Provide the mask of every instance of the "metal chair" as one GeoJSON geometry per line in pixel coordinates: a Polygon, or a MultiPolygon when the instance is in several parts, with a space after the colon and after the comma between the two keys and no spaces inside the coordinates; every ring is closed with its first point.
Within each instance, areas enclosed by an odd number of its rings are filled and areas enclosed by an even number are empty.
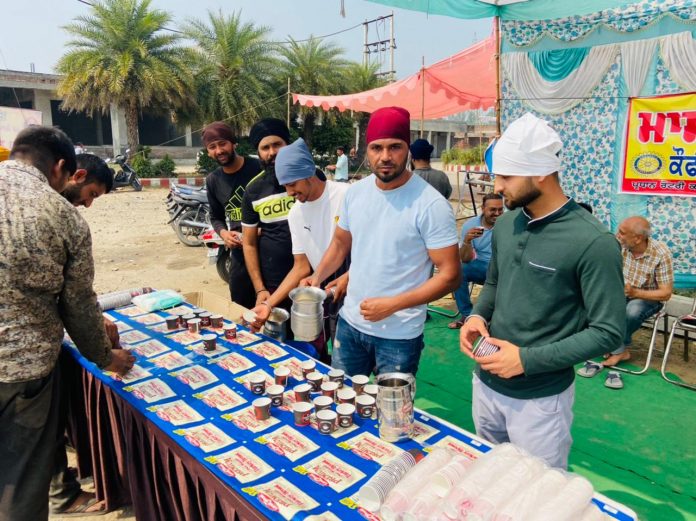
{"type": "MultiPolygon", "coordinates": [[[[646,321],[649,326],[652,321],[652,334],[645,363],[642,369],[636,371],[616,366],[609,366],[614,370],[636,375],[640,375],[646,372],[649,368],[655,347],[659,324],[659,320],[663,319],[663,341],[665,341],[665,345],[667,345],[666,338],[666,332],[668,328],[668,316],[665,305],[658,312],[646,321]]],[[[667,353],[665,350],[665,358],[667,353]]]]}
{"type": "Polygon", "coordinates": [[[670,378],[666,375],[666,369],[670,352],[676,329],[681,329],[685,336],[685,346],[687,345],[689,332],[696,332],[696,325],[686,322],[687,317],[693,317],[696,312],[696,296],[694,299],[690,314],[679,316],[674,322],[671,329],[669,339],[666,345],[665,351],[661,368],[661,372],[662,378],[668,382],[678,386],[693,390],[696,390],[696,385],[689,384],[670,378]]]}

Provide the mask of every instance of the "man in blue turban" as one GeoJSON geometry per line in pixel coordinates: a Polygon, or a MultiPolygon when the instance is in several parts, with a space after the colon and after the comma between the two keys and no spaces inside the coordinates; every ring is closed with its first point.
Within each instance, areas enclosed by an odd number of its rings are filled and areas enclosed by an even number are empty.
{"type": "MultiPolygon", "coordinates": [[[[265,301],[254,308],[256,315],[255,327],[260,326],[268,317],[272,308],[277,306],[287,298],[290,291],[299,285],[300,281],[311,274],[317,267],[333,237],[348,184],[323,180],[316,175],[316,167],[311,153],[303,139],[300,138],[292,144],[280,149],[276,158],[275,172],[279,183],[284,186],[289,196],[295,198],[295,203],[289,211],[288,220],[292,241],[293,266],[280,285],[265,301]]],[[[347,287],[347,260],[329,279],[325,288],[333,297],[326,310],[330,321],[325,329],[333,333],[338,311],[347,287]]],[[[314,343],[322,361],[329,362],[325,335],[321,335],[314,343]]]]}

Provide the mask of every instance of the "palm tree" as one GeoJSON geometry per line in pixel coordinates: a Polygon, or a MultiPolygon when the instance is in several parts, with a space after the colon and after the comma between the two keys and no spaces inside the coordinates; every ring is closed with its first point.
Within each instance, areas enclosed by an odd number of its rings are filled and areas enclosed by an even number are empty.
{"type": "Polygon", "coordinates": [[[180,41],[177,35],[164,33],[163,30],[171,18],[166,12],[150,8],[151,0],[102,0],[93,5],[91,14],[79,17],[65,28],[74,38],[68,42],[69,51],[60,58],[56,68],[63,76],[57,90],[63,98],[63,107],[70,110],[107,113],[113,103],[124,110],[130,148],[135,149],[139,143],[138,116],[145,107],[155,111],[165,111],[184,106],[189,102],[190,75],[184,63],[186,49],[176,44],[180,41]]]}
{"type": "Polygon", "coordinates": [[[271,81],[278,64],[273,47],[266,38],[270,32],[270,28],[242,22],[240,11],[227,16],[220,12],[216,13],[209,11],[207,21],[191,19],[183,29],[187,36],[196,42],[197,47],[193,49],[193,60],[194,80],[199,109],[198,120],[205,121],[232,119],[228,123],[240,134],[268,111],[262,107],[276,95],[271,86],[271,81]]]}
{"type": "MultiPolygon", "coordinates": [[[[287,44],[280,49],[280,53],[283,59],[279,74],[283,79],[290,78],[292,91],[309,94],[322,95],[338,94],[342,92],[343,86],[343,71],[348,62],[343,58],[343,49],[331,43],[326,43],[319,39],[312,37],[303,43],[290,39],[287,44]]],[[[303,137],[310,147],[315,125],[317,121],[317,109],[310,107],[300,107],[298,111],[303,123],[303,137]]]]}

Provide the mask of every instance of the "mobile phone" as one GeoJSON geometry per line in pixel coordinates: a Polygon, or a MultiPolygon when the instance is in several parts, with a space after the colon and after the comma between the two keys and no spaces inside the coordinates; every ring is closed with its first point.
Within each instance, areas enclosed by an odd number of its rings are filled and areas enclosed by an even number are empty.
{"type": "Polygon", "coordinates": [[[476,357],[483,357],[491,355],[499,351],[500,349],[499,347],[491,343],[485,337],[481,336],[474,341],[472,348],[472,354],[476,357]]]}

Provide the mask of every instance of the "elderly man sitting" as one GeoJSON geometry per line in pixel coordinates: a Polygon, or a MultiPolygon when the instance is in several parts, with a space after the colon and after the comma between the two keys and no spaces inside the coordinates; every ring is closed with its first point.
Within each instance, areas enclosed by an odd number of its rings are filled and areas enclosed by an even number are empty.
{"type": "Polygon", "coordinates": [[[651,232],[650,223],[643,217],[636,216],[625,219],[619,226],[617,237],[622,247],[623,263],[623,271],[625,286],[624,290],[627,300],[627,310],[626,329],[622,346],[607,356],[603,366],[612,366],[630,359],[631,338],[645,320],[661,310],[665,302],[671,298],[674,278],[670,251],[665,244],[650,238],[651,232]]]}

